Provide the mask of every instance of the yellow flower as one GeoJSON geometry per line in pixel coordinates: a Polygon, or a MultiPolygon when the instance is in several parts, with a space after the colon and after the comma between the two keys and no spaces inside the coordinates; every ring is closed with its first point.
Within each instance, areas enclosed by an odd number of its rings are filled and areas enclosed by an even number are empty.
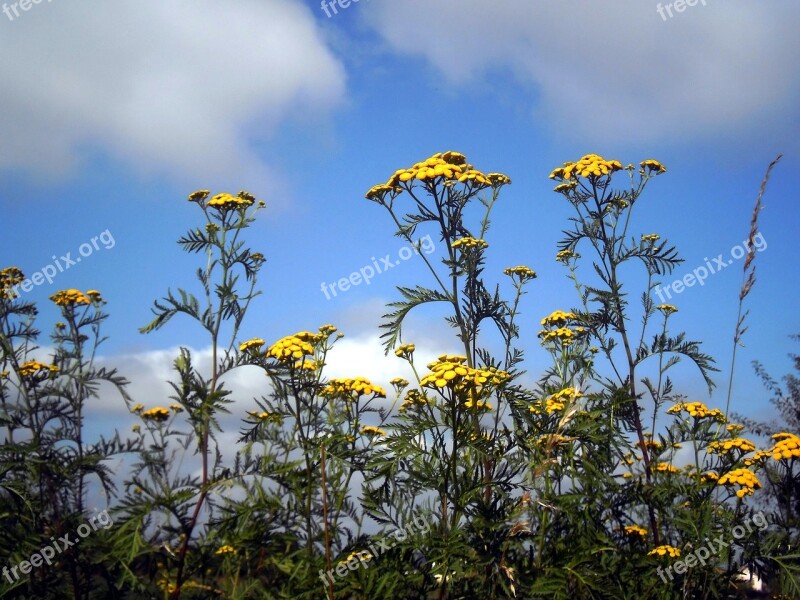
{"type": "Polygon", "coordinates": [[[678,473],[679,469],[668,463],[661,462],[656,465],[656,471],[659,472],[678,473]]]}
{"type": "Polygon", "coordinates": [[[460,248],[463,250],[476,248],[480,250],[488,248],[488,243],[481,239],[477,239],[470,237],[465,237],[460,239],[453,241],[451,245],[452,248],[460,248]]]}
{"type": "Polygon", "coordinates": [[[360,376],[353,378],[338,378],[330,380],[325,388],[323,389],[322,394],[327,397],[335,397],[342,398],[348,401],[352,401],[364,395],[385,398],[387,394],[382,387],[373,384],[365,378],[360,376]]]}
{"type": "Polygon", "coordinates": [[[661,304],[655,307],[655,308],[660,311],[666,316],[668,316],[673,313],[678,311],[677,307],[669,304],[661,304]]]}
{"type": "Polygon", "coordinates": [[[432,372],[421,379],[420,386],[435,389],[448,388],[456,392],[464,392],[468,390],[479,391],[483,386],[500,385],[510,377],[508,373],[492,368],[473,368],[466,365],[466,357],[458,355],[441,355],[438,359],[427,366],[432,372]]]}
{"type": "Polygon", "coordinates": [[[215,553],[216,555],[233,554],[237,554],[237,552],[232,546],[228,545],[222,545],[215,553]]]}
{"type": "Polygon", "coordinates": [[[19,366],[19,373],[21,377],[27,377],[32,376],[40,372],[45,371],[49,374],[53,374],[59,372],[60,368],[54,365],[50,365],[33,360],[29,360],[19,366]]]}
{"type": "Polygon", "coordinates": [[[580,159],[577,163],[567,162],[552,171],[549,177],[553,179],[565,181],[579,177],[587,178],[593,181],[601,177],[610,175],[623,168],[620,162],[616,160],[607,160],[596,154],[587,154],[580,159]]]}
{"type": "Polygon", "coordinates": [[[255,203],[255,197],[247,192],[241,190],[238,195],[234,196],[228,193],[221,193],[214,196],[207,202],[207,206],[223,211],[235,209],[247,208],[255,203]]]}
{"type": "Polygon", "coordinates": [[[378,427],[370,426],[365,426],[361,428],[360,433],[371,436],[386,436],[386,432],[378,427]]]}
{"type": "Polygon", "coordinates": [[[719,476],[716,472],[710,471],[706,472],[701,475],[702,480],[706,482],[716,482],[719,480],[719,476]]]}
{"type": "Polygon", "coordinates": [[[743,438],[734,438],[730,439],[718,441],[713,441],[708,444],[708,453],[715,453],[726,454],[735,449],[739,449],[744,454],[754,451],[756,447],[751,441],[743,438]]]}
{"type": "Polygon", "coordinates": [[[201,202],[205,200],[209,196],[210,192],[209,190],[199,190],[190,194],[188,198],[189,202],[201,202]]]}
{"type": "Polygon", "coordinates": [[[255,338],[241,343],[239,348],[240,352],[247,352],[251,350],[257,350],[265,344],[264,340],[260,338],[255,338]]]}
{"type": "Polygon", "coordinates": [[[69,289],[60,291],[50,297],[51,301],[60,306],[70,306],[79,304],[83,304],[87,305],[91,303],[90,299],[83,293],[76,289],[69,289]]]}
{"type": "Polygon", "coordinates": [[[185,409],[179,404],[170,404],[170,409],[176,413],[180,413],[185,409]]]}
{"type": "Polygon", "coordinates": [[[569,260],[578,256],[577,254],[570,250],[561,250],[556,255],[556,261],[563,262],[566,264],[569,260]]]}
{"type": "Polygon", "coordinates": [[[785,432],[781,432],[771,437],[778,442],[769,451],[775,461],[788,460],[795,458],[800,458],[800,437],[794,434],[785,432]]]}
{"type": "Polygon", "coordinates": [[[742,498],[746,495],[752,495],[756,489],[761,487],[760,482],[753,472],[745,468],[741,468],[730,471],[718,478],[718,485],[732,487],[737,485],[742,487],[736,493],[737,497],[742,498]]]}
{"type": "Polygon", "coordinates": [[[132,426],[132,432],[136,433],[140,432],[141,428],[141,426],[137,424],[136,424],[132,426]]]}
{"type": "Polygon", "coordinates": [[[721,423],[726,423],[727,421],[722,412],[718,409],[709,409],[701,402],[690,402],[688,403],[682,402],[674,405],[667,410],[667,414],[678,414],[683,411],[687,412],[688,414],[696,419],[712,418],[721,423]]]}
{"type": "Polygon", "coordinates": [[[464,407],[468,409],[475,409],[479,411],[485,411],[487,412],[493,410],[493,406],[488,402],[480,400],[475,400],[475,402],[471,399],[464,402],[464,407]]]}
{"type": "Polygon", "coordinates": [[[426,406],[433,403],[432,399],[428,398],[425,394],[418,390],[410,390],[406,393],[405,400],[399,408],[400,411],[404,411],[413,408],[418,408],[426,406]]]}
{"type": "Polygon", "coordinates": [[[671,558],[679,557],[681,553],[679,549],[669,545],[661,545],[652,550],[648,552],[648,556],[654,555],[657,556],[667,556],[671,558]]]}
{"type": "Polygon", "coordinates": [[[12,300],[18,295],[10,289],[24,281],[24,275],[22,271],[16,267],[6,267],[0,271],[0,299],[7,299],[12,300]]]}
{"type": "Polygon", "coordinates": [[[511,267],[504,269],[503,273],[508,276],[513,278],[518,277],[521,283],[530,280],[534,279],[538,276],[533,270],[526,266],[518,266],[516,267],[511,267]]]}
{"type": "Polygon", "coordinates": [[[577,181],[573,180],[572,181],[561,183],[557,185],[553,188],[553,191],[559,193],[566,193],[573,189],[578,185],[577,181]]]}
{"type": "Polygon", "coordinates": [[[555,326],[560,327],[566,324],[568,320],[575,320],[577,317],[574,313],[557,310],[541,320],[541,325],[546,326],[555,326]]]}
{"type": "Polygon", "coordinates": [[[648,534],[647,530],[637,525],[624,526],[623,530],[626,534],[631,535],[636,535],[643,538],[646,538],[648,534]]]}
{"type": "Polygon", "coordinates": [[[666,172],[666,167],[656,160],[649,159],[641,162],[640,167],[644,170],[646,169],[649,173],[657,175],[666,172]]]}
{"type": "Polygon", "coordinates": [[[320,327],[319,330],[320,334],[324,337],[328,337],[332,334],[338,330],[334,325],[327,324],[320,327]]]}
{"type": "Polygon", "coordinates": [[[99,303],[103,302],[101,293],[97,290],[88,290],[85,295],[94,303],[99,303]]]}
{"type": "Polygon", "coordinates": [[[661,237],[657,234],[649,234],[645,235],[641,235],[643,236],[641,238],[643,242],[649,242],[653,243],[659,240],[660,238],[661,237]]]}
{"type": "MultiPolygon", "coordinates": [[[[266,355],[283,363],[293,362],[306,356],[313,355],[314,349],[312,345],[306,341],[309,338],[305,335],[309,332],[301,332],[297,334],[285,337],[279,340],[268,349],[266,355]]],[[[308,334],[313,336],[315,334],[308,334]]]]}
{"type": "Polygon", "coordinates": [[[395,351],[396,356],[401,358],[410,359],[415,351],[415,344],[401,344],[395,351]]]}
{"type": "Polygon", "coordinates": [[[132,407],[131,412],[135,413],[139,413],[140,412],[144,409],[144,405],[142,404],[137,404],[132,407]]]}
{"type": "Polygon", "coordinates": [[[160,422],[166,421],[170,417],[170,413],[168,409],[161,407],[156,407],[141,413],[141,417],[146,420],[151,420],[155,421],[160,422]]]}
{"type": "Polygon", "coordinates": [[[509,177],[503,174],[497,173],[490,173],[485,176],[493,187],[499,187],[505,185],[512,183],[509,177]]]}

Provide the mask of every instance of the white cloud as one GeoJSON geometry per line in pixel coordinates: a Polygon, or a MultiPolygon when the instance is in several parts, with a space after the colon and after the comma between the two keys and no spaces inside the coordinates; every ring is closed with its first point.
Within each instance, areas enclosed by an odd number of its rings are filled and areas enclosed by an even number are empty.
{"type": "Polygon", "coordinates": [[[408,0],[372,4],[364,16],[395,51],[425,58],[451,85],[496,85],[498,72],[513,72],[524,86],[534,86],[530,101],[539,119],[546,120],[559,135],[590,141],[647,141],[656,139],[728,134],[742,131],[763,137],[765,130],[791,143],[797,130],[787,126],[796,121],[800,79],[795,65],[800,57],[794,26],[800,16],[800,5],[790,0],[777,1],[767,6],[742,0],[711,1],[688,8],[664,22],[656,10],[657,2],[618,0],[612,2],[508,0],[500,3],[466,0],[455,4],[441,0],[408,0]]]}
{"type": "Polygon", "coordinates": [[[59,2],[36,4],[11,22],[0,13],[0,76],[4,82],[0,92],[0,126],[3,142],[0,152],[0,168],[24,169],[40,176],[62,176],[74,168],[81,149],[100,149],[143,170],[216,185],[245,185],[261,193],[270,171],[259,159],[251,143],[267,137],[284,118],[324,115],[344,99],[344,68],[328,49],[317,28],[311,11],[297,0],[241,0],[232,4],[204,0],[152,2],[84,0],[80,3],[59,2]]]}

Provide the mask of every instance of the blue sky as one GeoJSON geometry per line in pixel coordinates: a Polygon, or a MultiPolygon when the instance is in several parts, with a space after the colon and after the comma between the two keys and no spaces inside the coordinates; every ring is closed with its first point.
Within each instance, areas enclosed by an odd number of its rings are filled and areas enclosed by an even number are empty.
{"type": "MultiPolygon", "coordinates": [[[[742,0],[708,0],[664,20],[653,1],[625,0],[608,3],[522,1],[362,0],[328,18],[318,3],[295,0],[177,1],[169,3],[88,0],[37,4],[12,18],[0,13],[0,108],[0,201],[2,205],[1,262],[32,273],[108,230],[114,241],[27,295],[42,305],[41,327],[47,332],[57,316],[45,299],[61,288],[100,289],[108,301],[105,352],[134,382],[133,393],[153,397],[151,382],[177,344],[207,348],[202,332],[183,320],[146,337],[136,331],[150,320],[149,306],[170,287],[193,287],[197,257],[182,255],[174,241],[202,216],[185,196],[197,188],[236,192],[246,188],[269,204],[247,239],[267,257],[258,298],[241,336],[270,339],[333,322],[348,335],[334,371],[383,379],[394,373],[377,340],[382,305],[396,297],[394,286],[429,282],[421,262],[409,261],[330,300],[319,288],[402,248],[385,213],[362,196],[399,169],[443,150],[461,150],[480,170],[506,172],[514,183],[503,191],[489,234],[491,269],[525,263],[539,273],[523,303],[522,342],[534,375],[547,364],[536,338],[538,319],[554,310],[577,304],[571,285],[553,258],[570,210],[547,177],[552,168],[592,151],[628,163],[657,157],[670,171],[650,184],[637,215],[636,231],[668,237],[686,260],[675,279],[744,241],[764,168],[780,151],[785,155],[769,183],[759,227],[767,247],[756,256],[758,282],[747,301],[750,328],[738,361],[733,409],[759,417],[766,415],[766,396],[749,363],[761,359],[776,377],[790,371],[789,353],[798,349],[787,335],[800,332],[800,318],[792,306],[800,277],[798,237],[800,50],[796,37],[800,6],[793,0],[756,4],[742,0]]],[[[723,405],[742,264],[735,264],[673,298],[680,309],[673,322],[720,361],[715,403],[723,405]]],[[[423,313],[410,322],[409,338],[433,354],[458,347],[435,313],[423,313]]],[[[699,375],[686,367],[677,385],[690,397],[707,400],[699,375]]]]}

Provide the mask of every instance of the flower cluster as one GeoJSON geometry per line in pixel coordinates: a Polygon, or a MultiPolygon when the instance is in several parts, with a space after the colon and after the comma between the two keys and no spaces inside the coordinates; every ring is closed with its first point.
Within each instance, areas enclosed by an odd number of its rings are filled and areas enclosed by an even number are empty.
{"type": "Polygon", "coordinates": [[[378,427],[372,426],[365,426],[361,428],[360,433],[370,436],[386,436],[386,432],[378,427]]]}
{"type": "Polygon", "coordinates": [[[31,360],[20,365],[19,370],[20,377],[27,377],[32,376],[42,371],[46,371],[46,374],[51,374],[60,371],[59,367],[38,362],[39,361],[31,360]]]}
{"type": "Polygon", "coordinates": [[[733,438],[727,440],[710,442],[708,446],[708,452],[713,453],[726,454],[730,452],[735,448],[740,450],[744,453],[748,453],[753,451],[757,448],[752,442],[744,438],[733,438]]]}
{"type": "Polygon", "coordinates": [[[221,546],[215,553],[216,555],[233,554],[235,555],[237,553],[235,549],[231,546],[226,544],[226,545],[221,546]]]}
{"type": "Polygon", "coordinates": [[[421,391],[414,389],[407,392],[404,401],[399,408],[400,411],[405,411],[411,408],[420,408],[433,403],[433,400],[431,399],[421,391]]]}
{"type": "Polygon", "coordinates": [[[344,560],[340,561],[337,566],[345,566],[349,563],[354,560],[360,560],[366,562],[372,559],[373,557],[371,553],[364,551],[361,552],[355,551],[349,554],[344,560]]]}
{"type": "Polygon", "coordinates": [[[667,556],[671,558],[675,558],[681,555],[680,549],[674,547],[669,545],[661,545],[650,551],[647,555],[662,556],[667,556]]]}
{"type": "Polygon", "coordinates": [[[366,193],[366,198],[373,201],[382,202],[386,194],[395,194],[410,187],[417,181],[433,186],[442,181],[446,187],[459,183],[468,185],[475,189],[490,187],[498,187],[512,183],[506,175],[498,173],[485,174],[468,164],[465,156],[459,152],[449,151],[444,153],[437,153],[424,161],[418,162],[409,168],[397,170],[386,183],[375,185],[366,193]]]}
{"type": "Polygon", "coordinates": [[[478,390],[487,385],[501,385],[510,378],[508,373],[492,368],[473,368],[466,365],[466,357],[458,355],[441,355],[438,359],[427,366],[432,371],[419,382],[422,387],[437,388],[448,388],[456,392],[463,392],[471,390],[478,390]]]}
{"type": "Polygon", "coordinates": [[[451,247],[455,249],[460,247],[462,251],[475,249],[480,250],[486,249],[488,247],[488,243],[484,240],[470,237],[466,237],[459,239],[452,242],[451,247]]]}
{"type": "Polygon", "coordinates": [[[681,402],[670,407],[667,411],[668,414],[678,414],[682,411],[686,412],[691,416],[697,419],[712,418],[721,423],[725,423],[726,419],[723,413],[718,409],[709,409],[701,402],[688,402],[690,403],[681,402]]]}
{"type": "Polygon", "coordinates": [[[644,172],[645,169],[651,174],[657,175],[666,172],[666,167],[658,161],[651,159],[641,161],[640,166],[644,172]]]}
{"type": "Polygon", "coordinates": [[[642,242],[648,242],[653,243],[657,242],[660,238],[660,235],[656,234],[647,234],[641,236],[642,242]]]}
{"type": "MultiPolygon", "coordinates": [[[[77,289],[70,289],[66,290],[62,290],[49,297],[51,301],[60,306],[71,306],[81,304],[88,305],[92,303],[93,298],[90,298],[89,293],[85,294],[77,289]]],[[[90,290],[93,292],[99,296],[99,292],[95,290],[90,290]]]]}
{"type": "Polygon", "coordinates": [[[334,397],[343,398],[350,401],[356,400],[362,395],[386,398],[386,393],[382,387],[373,384],[368,380],[363,377],[357,377],[353,378],[338,378],[330,380],[321,393],[327,397],[334,397]]]}
{"type": "Polygon", "coordinates": [[[252,351],[258,351],[266,342],[262,339],[258,338],[254,338],[240,344],[239,348],[240,352],[246,353],[252,351]]]}
{"type": "MultiPolygon", "coordinates": [[[[545,401],[545,411],[549,414],[563,410],[567,405],[572,403],[583,396],[578,389],[571,387],[563,389],[556,393],[548,397],[545,401]]],[[[540,408],[536,405],[532,405],[529,410],[536,414],[540,414],[540,408]]]]}
{"type": "Polygon", "coordinates": [[[542,340],[542,344],[555,340],[561,341],[563,345],[569,345],[575,342],[578,335],[585,333],[586,329],[582,327],[577,327],[573,329],[564,327],[560,327],[554,330],[541,330],[538,335],[542,340]]]}
{"type": "Polygon", "coordinates": [[[0,299],[6,299],[13,300],[16,295],[11,289],[13,287],[24,281],[24,275],[22,271],[16,267],[8,267],[0,270],[0,299]]]}
{"type": "Polygon", "coordinates": [[[282,363],[288,363],[314,354],[314,349],[312,345],[309,341],[315,335],[308,332],[300,332],[293,335],[284,337],[272,345],[268,350],[266,355],[277,360],[282,363]]]}
{"type": "Polygon", "coordinates": [[[145,411],[141,413],[141,417],[146,420],[150,420],[160,422],[166,421],[170,416],[170,412],[167,408],[161,407],[156,407],[149,410],[145,411]]]}
{"type": "Polygon", "coordinates": [[[668,304],[661,304],[655,307],[655,308],[660,311],[666,316],[668,316],[675,312],[679,311],[674,305],[668,304]]]}
{"type": "MultiPolygon", "coordinates": [[[[214,196],[206,202],[207,207],[215,208],[223,212],[230,210],[251,207],[255,202],[255,196],[245,191],[240,191],[236,196],[226,193],[221,193],[214,196]]],[[[199,204],[205,201],[210,194],[209,190],[198,190],[189,195],[188,200],[199,204]]],[[[262,206],[263,202],[258,205],[262,206]]]]}
{"type": "Polygon", "coordinates": [[[410,360],[415,350],[415,344],[406,343],[399,346],[395,351],[395,356],[409,360],[410,360]]]}
{"type": "Polygon", "coordinates": [[[607,160],[596,154],[587,154],[576,163],[572,162],[567,162],[552,171],[549,177],[560,181],[564,181],[575,179],[580,176],[592,180],[608,175],[623,169],[621,163],[616,160],[607,160]]]}
{"type": "Polygon", "coordinates": [[[643,538],[646,538],[648,534],[647,530],[637,525],[624,526],[623,531],[628,535],[637,535],[643,538]]]}
{"type": "Polygon", "coordinates": [[[574,313],[557,310],[541,320],[541,326],[553,326],[560,327],[566,324],[570,320],[576,319],[577,317],[574,313]]]}
{"type": "Polygon", "coordinates": [[[279,425],[283,422],[283,418],[280,414],[261,411],[262,412],[254,411],[248,411],[248,415],[249,415],[253,418],[260,423],[274,423],[279,425]]]}
{"type": "Polygon", "coordinates": [[[736,492],[737,498],[743,498],[744,496],[753,494],[756,488],[760,488],[761,484],[753,472],[744,468],[740,468],[729,472],[721,476],[718,480],[718,485],[731,487],[737,485],[742,487],[736,492]]]}
{"type": "Polygon", "coordinates": [[[524,282],[530,280],[535,279],[537,276],[536,272],[526,266],[517,266],[515,267],[511,267],[504,269],[503,273],[508,276],[514,278],[518,278],[520,282],[524,282]]]}
{"type": "Polygon", "coordinates": [[[655,470],[658,472],[677,473],[681,471],[672,465],[664,462],[661,462],[656,465],[655,470]]]}
{"type": "Polygon", "coordinates": [[[800,458],[800,439],[797,435],[790,433],[782,432],[771,436],[778,442],[767,452],[771,453],[774,460],[779,461],[783,459],[800,458]]]}
{"type": "Polygon", "coordinates": [[[571,259],[578,257],[576,253],[570,250],[561,250],[556,255],[556,261],[566,263],[571,259]]]}

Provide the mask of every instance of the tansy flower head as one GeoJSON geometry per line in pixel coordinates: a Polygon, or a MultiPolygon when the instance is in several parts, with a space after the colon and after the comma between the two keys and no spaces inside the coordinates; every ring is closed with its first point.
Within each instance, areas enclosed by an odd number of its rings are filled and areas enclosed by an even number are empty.
{"type": "Polygon", "coordinates": [[[504,269],[503,273],[508,276],[514,278],[518,278],[520,282],[523,282],[534,279],[538,276],[533,270],[526,266],[518,266],[516,267],[511,267],[504,269]]]}
{"type": "Polygon", "coordinates": [[[576,319],[577,317],[574,313],[557,310],[541,320],[541,326],[553,326],[560,327],[566,324],[570,320],[576,319]]]}
{"type": "Polygon", "coordinates": [[[264,339],[258,338],[254,338],[240,344],[239,349],[243,353],[252,351],[254,352],[261,348],[265,343],[264,339]]]}
{"type": "Polygon", "coordinates": [[[640,166],[644,172],[646,170],[649,174],[653,175],[657,175],[666,172],[666,167],[656,160],[650,159],[641,162],[640,166]]]}
{"type": "Polygon", "coordinates": [[[556,255],[556,261],[566,263],[571,259],[575,258],[579,255],[570,250],[561,250],[556,255]]]}
{"type": "Polygon", "coordinates": [[[733,438],[728,440],[713,441],[708,444],[708,452],[713,453],[726,454],[735,449],[739,450],[744,454],[754,451],[756,447],[751,441],[743,438],[733,438]]]}
{"type": "Polygon", "coordinates": [[[699,420],[706,418],[711,418],[721,423],[728,422],[722,412],[718,409],[709,409],[701,402],[681,402],[670,407],[667,411],[668,414],[678,414],[683,411],[687,413],[694,418],[699,420]]]}
{"type": "Polygon", "coordinates": [[[306,340],[305,331],[300,333],[282,338],[269,348],[266,355],[283,363],[291,363],[306,356],[314,355],[314,347],[306,340]]]}
{"type": "Polygon", "coordinates": [[[678,473],[679,469],[668,463],[661,462],[656,465],[656,472],[678,473]]]}
{"type": "Polygon", "coordinates": [[[681,553],[679,549],[669,545],[661,545],[652,550],[648,552],[648,556],[667,556],[671,558],[679,557],[681,553]]]}
{"type": "Polygon", "coordinates": [[[511,182],[510,178],[504,174],[498,173],[490,173],[485,176],[493,187],[498,187],[510,184],[511,182]]]}
{"type": "Polygon", "coordinates": [[[378,427],[370,426],[364,426],[360,431],[362,434],[370,436],[386,436],[386,432],[378,427]]]}
{"type": "Polygon", "coordinates": [[[412,408],[420,408],[433,403],[433,400],[431,399],[421,391],[414,389],[415,390],[410,390],[406,393],[405,400],[399,408],[400,411],[405,411],[412,408]]]}
{"type": "Polygon", "coordinates": [[[373,384],[364,377],[357,377],[353,378],[339,378],[330,380],[325,388],[323,389],[322,394],[328,397],[335,397],[342,398],[348,401],[352,401],[362,396],[372,396],[386,398],[386,393],[382,387],[373,384]]]}
{"type": "Polygon", "coordinates": [[[647,530],[637,525],[624,526],[623,531],[628,535],[633,536],[637,536],[642,538],[646,538],[648,534],[647,530]]]}
{"type": "Polygon", "coordinates": [[[463,250],[467,250],[476,249],[480,250],[488,248],[488,243],[482,239],[477,239],[470,237],[465,237],[460,239],[453,241],[451,245],[452,248],[460,248],[463,250]]]}
{"type": "Polygon", "coordinates": [[[752,495],[756,489],[761,487],[760,482],[752,471],[744,468],[740,468],[731,471],[718,478],[718,485],[731,487],[739,486],[742,488],[735,492],[738,498],[742,498],[746,495],[752,495]]]}
{"type": "Polygon", "coordinates": [[[396,356],[402,358],[407,359],[411,358],[415,350],[415,344],[403,344],[398,347],[395,351],[396,356]]]}
{"type": "Polygon", "coordinates": [[[775,445],[769,451],[775,461],[788,460],[795,458],[800,458],[800,438],[794,434],[785,432],[781,432],[772,436],[773,439],[777,441],[775,445]]]}
{"type": "Polygon", "coordinates": [[[622,170],[622,166],[620,162],[616,160],[607,160],[596,154],[587,154],[580,159],[577,163],[568,162],[552,171],[549,177],[553,179],[565,181],[579,177],[587,178],[591,181],[611,174],[618,170],[622,170]]]}
{"type": "Polygon", "coordinates": [[[657,234],[649,234],[645,235],[642,235],[642,242],[647,242],[654,243],[660,239],[660,236],[657,234]]]}
{"type": "Polygon", "coordinates": [[[488,402],[480,400],[473,400],[471,399],[464,402],[464,407],[468,409],[474,409],[478,411],[483,411],[487,412],[493,410],[493,406],[488,402]]]}
{"type": "Polygon", "coordinates": [[[89,297],[77,289],[69,289],[60,291],[51,296],[49,300],[53,301],[56,305],[63,306],[72,306],[80,304],[84,304],[87,305],[91,303],[89,297]]]}
{"type": "Polygon", "coordinates": [[[29,360],[19,366],[19,373],[21,377],[28,377],[41,374],[47,374],[47,375],[56,373],[61,370],[56,365],[50,365],[33,360],[29,360]]]}
{"type": "Polygon", "coordinates": [[[661,304],[657,306],[656,305],[656,309],[662,312],[665,316],[669,316],[673,313],[678,311],[677,307],[670,304],[661,304]]]}
{"type": "Polygon", "coordinates": [[[170,411],[166,408],[160,407],[156,407],[141,413],[141,417],[146,420],[150,420],[160,422],[166,421],[170,416],[170,411]]]}
{"type": "Polygon", "coordinates": [[[209,196],[210,192],[209,190],[199,190],[192,193],[187,197],[190,202],[201,202],[205,200],[209,196]]]}
{"type": "Polygon", "coordinates": [[[237,553],[235,549],[231,546],[229,545],[223,545],[214,553],[217,555],[231,554],[235,554],[237,553]]]}

